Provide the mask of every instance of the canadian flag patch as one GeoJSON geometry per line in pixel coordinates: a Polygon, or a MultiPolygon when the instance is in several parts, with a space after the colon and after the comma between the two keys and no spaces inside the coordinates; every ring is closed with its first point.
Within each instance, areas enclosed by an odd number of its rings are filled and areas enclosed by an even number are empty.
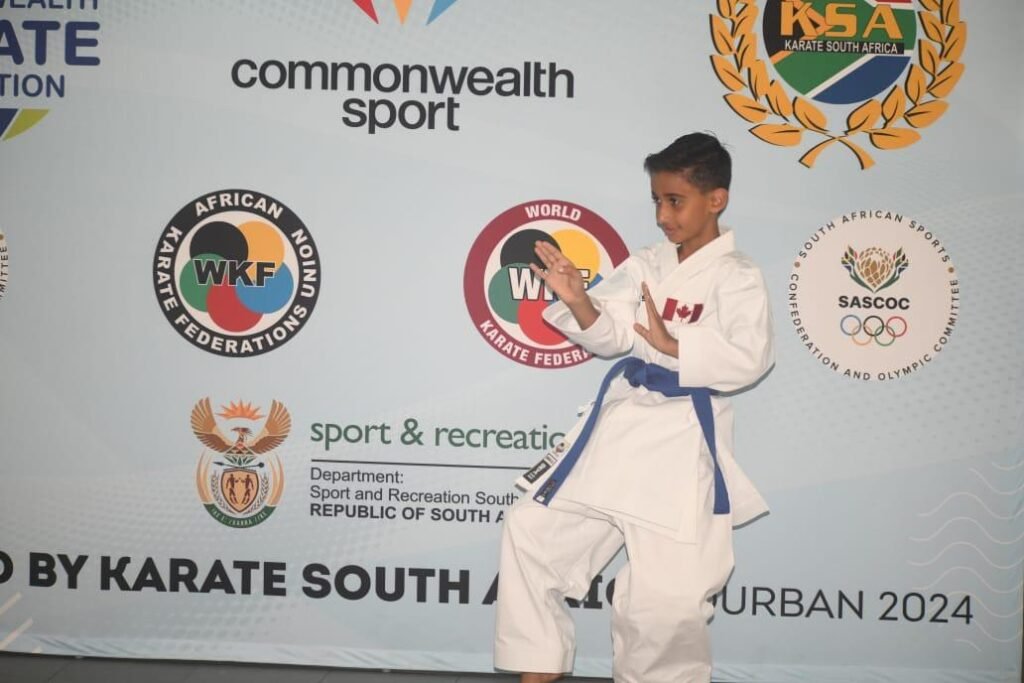
{"type": "Polygon", "coordinates": [[[704,305],[700,303],[693,304],[692,307],[687,304],[682,304],[673,298],[668,298],[665,303],[662,313],[662,318],[666,321],[670,322],[677,319],[685,323],[695,323],[699,320],[703,310],[704,305]]]}

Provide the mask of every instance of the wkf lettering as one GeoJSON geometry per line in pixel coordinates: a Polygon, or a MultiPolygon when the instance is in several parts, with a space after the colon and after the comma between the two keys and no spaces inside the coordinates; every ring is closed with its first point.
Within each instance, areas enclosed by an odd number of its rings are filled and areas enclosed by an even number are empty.
{"type": "Polygon", "coordinates": [[[696,323],[699,319],[703,311],[704,305],[700,303],[693,304],[692,310],[688,304],[681,304],[676,300],[669,297],[665,303],[662,313],[662,318],[666,321],[670,322],[677,318],[683,322],[692,323],[696,323]]]}

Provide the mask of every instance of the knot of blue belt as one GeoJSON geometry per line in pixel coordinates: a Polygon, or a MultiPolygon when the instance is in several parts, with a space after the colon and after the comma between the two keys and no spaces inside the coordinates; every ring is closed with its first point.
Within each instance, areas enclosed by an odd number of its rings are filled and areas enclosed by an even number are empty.
{"type": "Polygon", "coordinates": [[[577,438],[551,475],[535,494],[533,499],[547,506],[562,485],[582,453],[590,437],[601,409],[605,394],[612,380],[621,374],[634,387],[643,387],[651,391],[656,391],[668,397],[690,397],[714,465],[714,514],[728,514],[730,510],[728,491],[718,462],[713,411],[711,400],[712,390],[707,388],[680,387],[677,383],[677,373],[662,366],[645,362],[633,356],[619,360],[612,366],[602,381],[593,406],[585,423],[577,438]]]}

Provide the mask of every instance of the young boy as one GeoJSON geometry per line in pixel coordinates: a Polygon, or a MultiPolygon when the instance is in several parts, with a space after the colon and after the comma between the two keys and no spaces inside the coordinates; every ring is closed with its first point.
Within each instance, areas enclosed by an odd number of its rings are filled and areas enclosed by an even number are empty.
{"type": "Polygon", "coordinates": [[[722,392],[734,392],[755,383],[774,363],[770,307],[762,275],[749,258],[735,250],[733,232],[719,228],[719,217],[728,204],[731,167],[729,155],[714,136],[694,132],[645,159],[658,224],[667,240],[634,254],[589,293],[577,268],[551,245],[538,241],[535,252],[545,267],[532,269],[560,299],[544,312],[546,321],[598,356],[629,355],[612,366],[591,409],[568,434],[562,455],[551,454],[525,476],[531,487],[506,516],[502,540],[495,649],[496,668],[522,672],[523,683],[553,682],[573,668],[574,628],[563,598],[583,598],[592,580],[624,543],[629,561],[616,578],[612,611],[613,673],[616,683],[708,683],[712,674],[707,624],[713,610],[709,599],[723,587],[733,567],[731,529],[767,511],[766,504],[732,458],[733,412],[722,392]]]}

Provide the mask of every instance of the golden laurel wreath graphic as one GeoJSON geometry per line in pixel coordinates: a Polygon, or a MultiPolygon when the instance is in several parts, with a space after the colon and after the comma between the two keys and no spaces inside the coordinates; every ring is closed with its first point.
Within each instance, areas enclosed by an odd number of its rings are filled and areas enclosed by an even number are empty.
{"type": "Polygon", "coordinates": [[[765,62],[757,57],[757,43],[753,28],[759,11],[755,0],[717,0],[717,15],[710,15],[710,28],[717,55],[711,55],[712,66],[719,80],[732,92],[723,97],[737,114],[754,125],[749,131],[764,142],[785,147],[800,145],[805,132],[818,134],[827,138],[807,151],[799,160],[805,167],[812,167],[822,151],[837,142],[852,150],[863,170],[875,163],[866,149],[853,141],[855,137],[866,135],[872,146],[882,150],[904,148],[921,139],[916,129],[929,126],[944,114],[949,105],[943,100],[952,92],[965,70],[960,60],[966,43],[968,26],[959,19],[959,0],[917,0],[924,9],[918,13],[924,36],[918,42],[918,64],[912,64],[903,85],[896,84],[882,101],[870,99],[847,115],[845,131],[837,132],[829,129],[826,116],[813,104],[799,95],[790,100],[780,80],[770,80],[765,62]],[[767,122],[772,114],[782,119],[782,123],[767,122]],[[898,126],[904,121],[909,127],[898,126]]]}

